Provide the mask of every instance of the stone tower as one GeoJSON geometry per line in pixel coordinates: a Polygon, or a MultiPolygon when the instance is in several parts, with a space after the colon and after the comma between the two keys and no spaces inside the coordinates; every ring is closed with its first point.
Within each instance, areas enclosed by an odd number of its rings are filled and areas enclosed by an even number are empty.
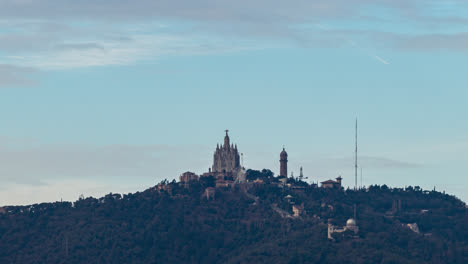
{"type": "Polygon", "coordinates": [[[286,152],[284,147],[283,146],[283,150],[280,154],[280,176],[288,177],[287,176],[287,168],[288,156],[287,152],[286,152]]]}
{"type": "Polygon", "coordinates": [[[226,134],[224,140],[224,145],[218,145],[214,154],[213,166],[212,167],[212,172],[217,173],[232,173],[236,174],[241,168],[240,163],[240,157],[237,149],[237,145],[230,145],[230,141],[228,133],[228,130],[226,130],[226,134]]]}

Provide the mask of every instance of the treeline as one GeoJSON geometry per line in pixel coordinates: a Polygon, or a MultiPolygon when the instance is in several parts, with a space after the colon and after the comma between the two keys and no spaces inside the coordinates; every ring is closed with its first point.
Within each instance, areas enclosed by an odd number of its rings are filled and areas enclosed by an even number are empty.
{"type": "Polygon", "coordinates": [[[297,182],[292,184],[303,188],[281,187],[273,175],[267,170],[250,172],[249,178],[262,178],[266,183],[222,189],[216,189],[215,200],[205,200],[204,195],[205,188],[214,186],[214,179],[208,178],[185,185],[166,181],[145,191],[126,195],[110,194],[98,199],[90,197],[71,202],[46,203],[28,206],[6,207],[0,215],[0,263],[468,263],[468,214],[464,203],[452,196],[433,191],[427,192],[419,188],[393,189],[383,186],[372,186],[364,190],[350,190],[324,189],[297,182]],[[354,217],[355,206],[359,232],[356,236],[346,233],[336,235],[334,241],[327,240],[327,224],[329,220],[337,226],[344,226],[347,219],[354,217]],[[298,218],[283,218],[272,209],[272,204],[290,213],[292,203],[304,205],[305,214],[298,218]],[[407,227],[407,223],[416,223],[420,229],[418,234],[407,227]],[[292,199],[284,199],[289,194],[292,199]]]}

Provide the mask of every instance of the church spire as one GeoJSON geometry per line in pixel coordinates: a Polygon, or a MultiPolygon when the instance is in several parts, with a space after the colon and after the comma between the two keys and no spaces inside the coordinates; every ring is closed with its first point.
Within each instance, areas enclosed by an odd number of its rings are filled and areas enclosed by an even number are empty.
{"type": "Polygon", "coordinates": [[[228,134],[229,130],[225,130],[226,134],[225,138],[224,139],[224,146],[225,148],[229,148],[230,140],[228,134]]]}

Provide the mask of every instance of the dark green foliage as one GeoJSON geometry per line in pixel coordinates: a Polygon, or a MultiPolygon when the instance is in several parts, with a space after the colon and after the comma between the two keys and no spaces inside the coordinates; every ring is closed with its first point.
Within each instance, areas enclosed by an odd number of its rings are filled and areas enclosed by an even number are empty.
{"type": "MultiPolygon", "coordinates": [[[[216,189],[216,199],[210,202],[203,198],[204,188],[215,185],[212,176],[193,182],[185,189],[183,184],[164,182],[164,186],[170,186],[170,190],[152,188],[145,191],[127,195],[109,194],[99,199],[91,198],[81,199],[73,203],[63,202],[5,207],[6,213],[0,215],[0,263],[468,263],[468,215],[464,203],[454,197],[436,192],[424,192],[419,187],[403,189],[392,189],[385,186],[372,186],[367,190],[360,191],[315,188],[302,184],[302,188],[281,188],[274,184],[252,185],[248,188],[238,186],[231,189],[216,189]],[[354,215],[353,204],[357,204],[357,217],[360,230],[357,236],[349,231],[334,235],[335,241],[327,240],[327,219],[341,227],[354,215]],[[307,215],[297,219],[283,218],[272,209],[273,205],[291,213],[291,204],[283,198],[287,195],[293,196],[291,202],[304,205],[307,215]],[[417,223],[421,232],[417,234],[403,224],[417,223]]],[[[251,179],[260,178],[270,182],[276,182],[270,170],[247,172],[251,179]]]]}
{"type": "Polygon", "coordinates": [[[274,181],[277,179],[274,177],[274,173],[270,170],[266,169],[264,169],[261,171],[254,170],[250,169],[249,168],[246,172],[246,178],[248,181],[252,181],[257,179],[262,180],[266,183],[269,183],[274,181]]]}

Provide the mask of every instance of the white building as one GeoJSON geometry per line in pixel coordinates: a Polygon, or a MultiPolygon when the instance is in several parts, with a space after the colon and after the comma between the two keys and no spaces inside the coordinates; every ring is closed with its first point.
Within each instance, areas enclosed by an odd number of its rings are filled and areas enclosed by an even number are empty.
{"type": "Polygon", "coordinates": [[[357,234],[359,230],[359,228],[356,223],[356,220],[352,218],[350,219],[348,219],[345,226],[341,228],[333,225],[332,225],[329,220],[328,227],[328,239],[333,240],[332,234],[335,233],[341,233],[346,231],[349,230],[357,234]]]}

